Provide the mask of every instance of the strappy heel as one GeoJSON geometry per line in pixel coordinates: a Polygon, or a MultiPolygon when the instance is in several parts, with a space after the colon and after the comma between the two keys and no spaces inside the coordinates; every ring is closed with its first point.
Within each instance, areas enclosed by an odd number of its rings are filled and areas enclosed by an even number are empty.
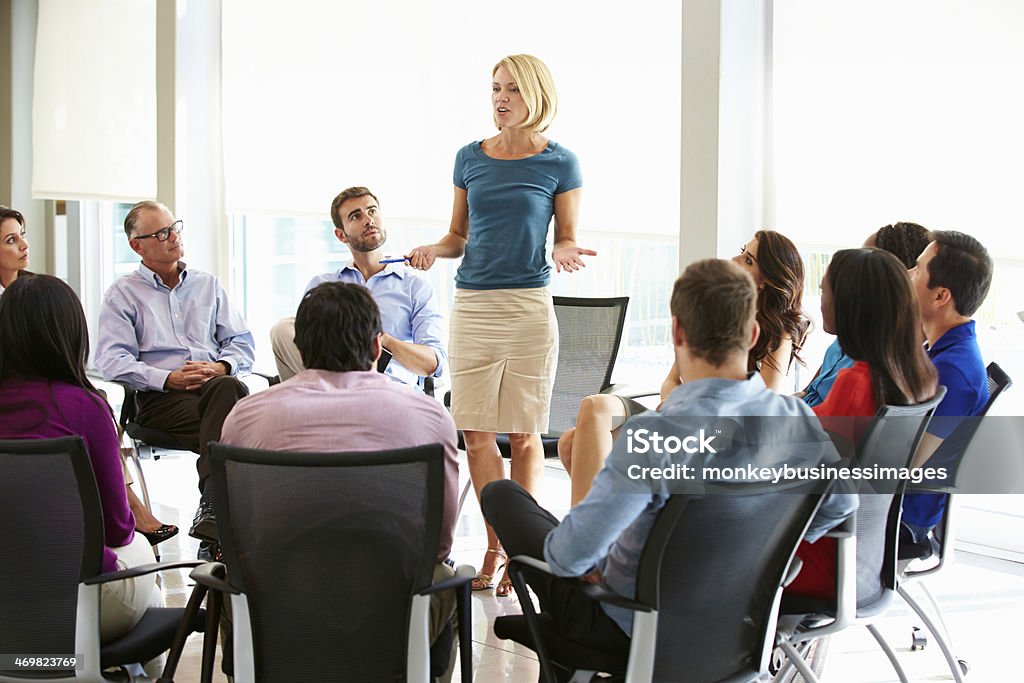
{"type": "MultiPolygon", "coordinates": [[[[494,582],[494,575],[480,572],[471,580],[471,590],[476,591],[481,591],[488,590],[495,587],[494,582]]],[[[495,572],[501,572],[507,564],[508,556],[501,548],[487,548],[485,552],[485,559],[487,554],[493,554],[499,558],[500,563],[495,572]]],[[[503,583],[499,583],[500,588],[503,583]]],[[[507,581],[507,578],[501,581],[507,581]]],[[[505,595],[509,594],[506,591],[505,595]]]]}

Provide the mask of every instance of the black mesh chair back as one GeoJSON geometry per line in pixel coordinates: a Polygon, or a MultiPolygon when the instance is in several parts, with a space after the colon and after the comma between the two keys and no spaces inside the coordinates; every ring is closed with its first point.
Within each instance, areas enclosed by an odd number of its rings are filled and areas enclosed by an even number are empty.
{"type": "MultiPolygon", "coordinates": [[[[860,503],[857,511],[855,531],[857,540],[857,608],[867,607],[879,599],[886,590],[892,591],[896,586],[896,561],[898,537],[898,524],[892,523],[894,497],[903,493],[902,481],[894,478],[885,485],[877,485],[873,490],[863,485],[860,490],[860,503]]],[[[932,399],[913,406],[884,406],[880,408],[857,447],[857,464],[862,467],[874,465],[886,468],[905,468],[909,466],[917,446],[932,414],[945,395],[945,387],[940,387],[932,399]]]]}
{"type": "Polygon", "coordinates": [[[0,521],[0,653],[75,653],[75,630],[79,582],[101,572],[104,535],[99,497],[90,461],[80,437],[63,437],[55,440],[0,440],[0,499],[3,503],[3,515],[0,521]]]}
{"type": "Polygon", "coordinates": [[[942,443],[932,457],[934,462],[939,462],[949,470],[949,485],[955,487],[961,471],[968,460],[965,456],[970,452],[969,447],[983,420],[1001,393],[1012,385],[1012,381],[999,365],[993,362],[986,368],[989,394],[988,401],[978,415],[959,418],[956,428],[942,443]]]}
{"type": "Polygon", "coordinates": [[[580,404],[586,396],[600,393],[611,385],[611,375],[614,367],[625,322],[628,297],[608,298],[574,298],[557,296],[552,298],[558,323],[559,339],[558,366],[554,382],[549,421],[549,434],[555,437],[575,425],[580,404]]]}
{"type": "Polygon", "coordinates": [[[230,584],[245,594],[249,608],[256,677],[266,681],[353,680],[400,680],[405,678],[409,614],[413,594],[431,584],[440,532],[443,497],[443,449],[438,444],[394,451],[359,453],[280,453],[236,448],[214,443],[211,447],[212,478],[220,537],[230,584]]]}
{"type": "Polygon", "coordinates": [[[797,547],[821,501],[821,486],[804,486],[783,494],[777,490],[744,493],[742,487],[723,493],[701,497],[678,495],[671,497],[652,530],[638,570],[637,601],[656,606],[658,618],[654,679],[664,681],[719,681],[737,677],[754,676],[766,670],[772,646],[781,583],[797,547]]]}

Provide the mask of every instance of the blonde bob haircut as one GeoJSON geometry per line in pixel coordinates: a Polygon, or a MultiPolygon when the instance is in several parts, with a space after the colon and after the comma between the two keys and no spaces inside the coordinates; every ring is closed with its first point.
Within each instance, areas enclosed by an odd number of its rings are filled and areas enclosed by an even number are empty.
{"type": "MultiPolygon", "coordinates": [[[[530,132],[542,133],[549,127],[557,112],[557,94],[553,79],[546,65],[536,57],[526,54],[518,54],[505,57],[493,67],[492,78],[502,66],[508,71],[518,88],[528,112],[527,118],[521,127],[530,132]]],[[[495,125],[501,131],[501,127],[495,116],[495,125]]]]}

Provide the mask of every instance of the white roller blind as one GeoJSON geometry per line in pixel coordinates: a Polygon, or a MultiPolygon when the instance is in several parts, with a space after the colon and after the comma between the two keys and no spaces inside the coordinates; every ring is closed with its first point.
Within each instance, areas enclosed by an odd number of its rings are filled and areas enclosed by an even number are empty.
{"type": "Polygon", "coordinates": [[[282,5],[271,0],[223,0],[223,97],[226,197],[230,213],[309,214],[326,218],[331,199],[346,186],[363,183],[379,194],[387,217],[449,221],[452,197],[452,166],[458,147],[495,134],[490,111],[490,69],[503,55],[525,51],[540,57],[552,71],[560,98],[559,114],[547,135],[578,153],[585,181],[581,228],[668,234],[678,232],[680,65],[680,9],[677,0],[639,0],[627,12],[613,5],[579,0],[559,1],[520,0],[514,8],[475,0],[450,0],[355,3],[305,0],[282,5]]]}
{"type": "Polygon", "coordinates": [[[816,0],[775,0],[775,91],[777,229],[806,244],[857,245],[876,228],[897,220],[916,221],[930,228],[959,230],[977,236],[993,254],[1003,258],[1024,258],[1020,193],[1024,185],[1024,40],[1024,3],[995,0],[859,0],[855,2],[820,2],[816,0]]]}
{"type": "Polygon", "coordinates": [[[33,122],[33,196],[37,198],[134,200],[154,197],[156,186],[155,0],[40,0],[34,71],[33,122]]]}

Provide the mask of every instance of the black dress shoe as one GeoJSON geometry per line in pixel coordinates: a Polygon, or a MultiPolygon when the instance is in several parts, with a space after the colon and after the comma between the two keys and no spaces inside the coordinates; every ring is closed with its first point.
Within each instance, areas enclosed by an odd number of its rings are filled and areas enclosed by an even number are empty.
{"type": "Polygon", "coordinates": [[[197,554],[197,559],[203,561],[209,562],[216,561],[223,561],[223,558],[219,544],[214,541],[202,541],[197,554]]]}
{"type": "Polygon", "coordinates": [[[217,529],[213,503],[212,499],[203,498],[195,515],[192,526],[189,533],[191,537],[206,541],[217,541],[219,537],[217,529]]]}

